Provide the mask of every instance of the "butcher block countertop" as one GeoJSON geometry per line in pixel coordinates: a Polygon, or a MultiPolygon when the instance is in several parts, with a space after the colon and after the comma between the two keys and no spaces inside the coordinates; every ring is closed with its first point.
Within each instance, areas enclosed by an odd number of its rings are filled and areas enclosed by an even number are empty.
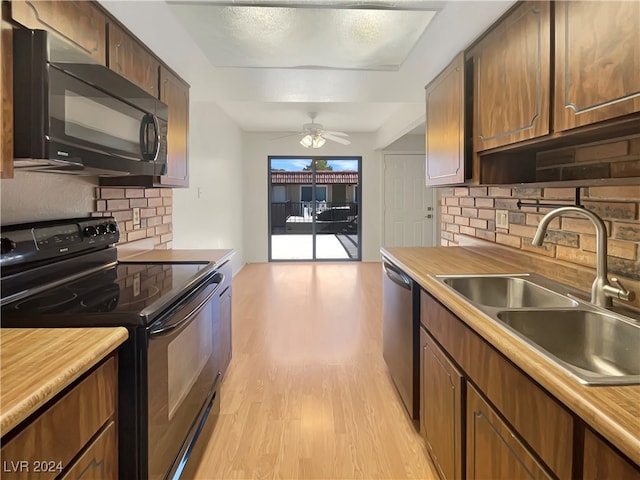
{"type": "Polygon", "coordinates": [[[205,261],[214,263],[220,265],[230,258],[235,252],[230,249],[197,249],[193,250],[185,249],[171,249],[169,250],[149,250],[142,252],[137,251],[130,254],[128,252],[119,250],[119,260],[131,262],[201,262],[205,261]]]}
{"type": "Polygon", "coordinates": [[[113,351],[129,337],[126,328],[58,328],[54,329],[38,328],[0,329],[0,434],[5,435],[20,423],[76,380],[84,373],[113,351]]]}
{"type": "MultiPolygon", "coordinates": [[[[528,273],[538,273],[549,277],[549,266],[542,261],[539,270],[535,261],[528,255],[504,254],[503,246],[494,248],[469,246],[465,247],[400,248],[381,249],[381,253],[397,265],[440,302],[539,384],[636,463],[640,465],[640,386],[584,386],[567,373],[529,347],[521,339],[507,333],[492,320],[432,277],[438,274],[528,273]]],[[[559,272],[567,266],[558,265],[559,272]]]]}

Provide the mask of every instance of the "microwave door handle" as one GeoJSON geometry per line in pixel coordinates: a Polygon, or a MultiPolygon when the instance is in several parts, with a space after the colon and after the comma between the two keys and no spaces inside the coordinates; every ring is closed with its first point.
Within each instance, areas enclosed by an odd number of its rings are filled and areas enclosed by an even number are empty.
{"type": "Polygon", "coordinates": [[[154,148],[152,157],[151,161],[155,162],[158,157],[160,149],[160,137],[159,124],[156,116],[152,115],[154,134],[153,139],[154,137],[154,148]]]}
{"type": "Polygon", "coordinates": [[[146,114],[142,120],[140,128],[140,140],[142,159],[146,161],[156,162],[160,148],[159,125],[156,116],[151,114],[146,114]],[[149,143],[151,135],[153,135],[153,150],[151,150],[149,143]],[[151,133],[150,128],[154,128],[151,133]]]}
{"type": "Polygon", "coordinates": [[[150,121],[150,115],[146,114],[142,119],[140,127],[140,144],[142,159],[144,160],[148,160],[148,129],[150,121]]]}
{"type": "Polygon", "coordinates": [[[150,338],[153,338],[165,335],[185,324],[189,322],[193,317],[197,315],[208,302],[218,291],[222,285],[224,280],[224,274],[217,274],[214,278],[218,283],[214,289],[199,303],[197,307],[190,312],[183,318],[174,323],[170,321],[162,324],[152,329],[149,333],[150,338]]]}

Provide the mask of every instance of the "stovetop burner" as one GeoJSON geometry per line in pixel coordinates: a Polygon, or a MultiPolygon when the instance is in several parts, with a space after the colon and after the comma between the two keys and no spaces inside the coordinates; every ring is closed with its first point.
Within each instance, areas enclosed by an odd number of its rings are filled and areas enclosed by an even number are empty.
{"type": "Polygon", "coordinates": [[[94,321],[104,323],[104,313],[109,313],[121,324],[145,322],[144,318],[151,319],[156,312],[154,304],[185,290],[208,264],[132,263],[118,263],[117,265],[83,277],[76,280],[14,302],[1,307],[4,325],[13,318],[34,315],[72,315],[95,316],[94,321]]]}

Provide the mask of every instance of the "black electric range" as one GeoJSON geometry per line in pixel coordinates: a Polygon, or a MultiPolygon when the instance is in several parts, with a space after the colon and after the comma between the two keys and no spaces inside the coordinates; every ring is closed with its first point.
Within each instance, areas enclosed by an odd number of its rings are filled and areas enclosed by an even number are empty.
{"type": "Polygon", "coordinates": [[[118,262],[115,244],[119,238],[119,228],[114,218],[81,218],[2,227],[0,264],[1,322],[3,328],[45,327],[52,328],[120,326],[128,329],[129,339],[118,349],[119,387],[119,478],[136,479],[172,479],[179,478],[207,418],[215,417],[219,408],[217,398],[220,379],[219,293],[224,277],[210,263],[154,263],[118,262]]]}

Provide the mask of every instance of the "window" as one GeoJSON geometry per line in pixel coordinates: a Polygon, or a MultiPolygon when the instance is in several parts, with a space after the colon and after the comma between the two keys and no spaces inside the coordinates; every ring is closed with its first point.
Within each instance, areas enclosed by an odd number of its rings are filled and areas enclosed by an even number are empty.
{"type": "MultiPolygon", "coordinates": [[[[312,199],[312,185],[300,185],[300,197],[302,202],[310,202],[312,199]]],[[[321,202],[327,202],[327,185],[316,185],[316,201],[321,202]]]]}

